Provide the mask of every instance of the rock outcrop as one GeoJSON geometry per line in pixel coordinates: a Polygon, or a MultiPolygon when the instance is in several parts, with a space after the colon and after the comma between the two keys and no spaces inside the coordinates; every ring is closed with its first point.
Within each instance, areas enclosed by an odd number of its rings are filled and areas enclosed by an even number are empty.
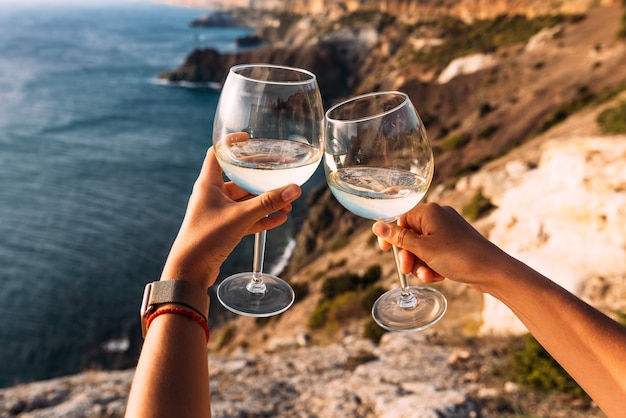
{"type": "Polygon", "coordinates": [[[125,411],[131,381],[135,370],[105,372],[101,371],[90,371],[78,375],[21,385],[6,389],[0,390],[0,417],[5,418],[18,416],[22,418],[72,418],[95,417],[123,417],[125,411]]]}
{"type": "MultiPolygon", "coordinates": [[[[391,333],[384,335],[379,345],[349,335],[327,346],[292,345],[272,351],[255,353],[240,349],[226,355],[209,355],[212,412],[214,417],[225,418],[247,417],[252,418],[278,417],[285,418],[432,418],[501,417],[504,411],[519,411],[514,402],[526,397],[534,415],[558,418],[604,418],[602,412],[594,404],[557,397],[536,400],[517,384],[503,378],[502,371],[507,363],[506,340],[469,340],[445,345],[431,333],[403,334],[391,333]]],[[[133,370],[116,372],[93,372],[0,390],[0,417],[41,418],[88,418],[94,417],[123,418],[133,370]]]]}
{"type": "Polygon", "coordinates": [[[371,47],[377,40],[376,35],[364,38],[357,34],[336,34],[317,41],[296,46],[266,47],[258,49],[223,54],[211,49],[199,49],[194,51],[188,56],[183,64],[173,71],[166,71],[161,74],[160,78],[174,83],[183,82],[212,84],[218,87],[225,79],[230,67],[244,63],[268,63],[303,68],[316,74],[320,90],[327,93],[323,96],[327,103],[350,94],[354,91],[360,81],[358,65],[363,61],[363,57],[368,53],[371,47]]]}
{"type": "MultiPolygon", "coordinates": [[[[626,205],[626,136],[611,137],[574,137],[546,140],[540,145],[541,155],[537,162],[530,162],[524,158],[510,160],[496,170],[486,169],[457,183],[457,189],[470,188],[475,191],[480,190],[497,208],[480,221],[490,239],[504,250],[547,276],[571,292],[580,295],[587,282],[602,280],[605,285],[604,293],[593,295],[587,290],[585,296],[598,306],[608,308],[607,304],[609,297],[613,302],[608,310],[626,311],[626,288],[623,283],[626,277],[626,205]]],[[[508,308],[493,298],[485,296],[482,332],[509,333],[513,332],[522,333],[527,331],[508,308]]]]}

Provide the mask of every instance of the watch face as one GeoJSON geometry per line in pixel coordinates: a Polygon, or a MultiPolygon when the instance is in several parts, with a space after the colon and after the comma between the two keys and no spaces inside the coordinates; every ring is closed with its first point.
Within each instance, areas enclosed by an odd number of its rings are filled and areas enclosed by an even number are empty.
{"type": "Polygon", "coordinates": [[[148,310],[149,306],[148,304],[150,299],[150,295],[152,290],[152,283],[148,283],[145,287],[142,301],[140,309],[140,314],[143,318],[144,317],[148,310]]]}

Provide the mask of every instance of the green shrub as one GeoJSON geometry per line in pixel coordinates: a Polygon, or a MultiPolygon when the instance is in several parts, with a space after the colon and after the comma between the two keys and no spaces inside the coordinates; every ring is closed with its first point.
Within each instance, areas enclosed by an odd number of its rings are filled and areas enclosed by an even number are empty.
{"type": "Polygon", "coordinates": [[[597,121],[603,133],[608,134],[626,134],[626,101],[622,101],[615,107],[606,109],[597,116],[597,121]]]}
{"type": "Polygon", "coordinates": [[[518,15],[510,16],[502,15],[494,19],[476,20],[470,24],[451,17],[438,20],[428,25],[437,25],[433,28],[445,41],[442,45],[417,52],[412,57],[415,62],[427,63],[436,68],[442,68],[455,58],[475,53],[490,53],[502,47],[526,41],[542,29],[553,26],[565,20],[565,16],[539,16],[533,19],[528,19],[524,16],[518,15]]]}
{"type": "Polygon", "coordinates": [[[328,314],[331,306],[329,300],[322,300],[314,310],[309,318],[308,322],[308,326],[313,329],[318,329],[324,327],[327,321],[328,314]]]}
{"type": "Polygon", "coordinates": [[[482,189],[477,192],[469,203],[462,208],[462,214],[471,221],[477,220],[495,207],[483,194],[482,189]]]}
{"type": "Polygon", "coordinates": [[[561,104],[549,118],[543,122],[540,131],[544,132],[548,130],[552,127],[562,122],[574,113],[580,110],[595,100],[597,97],[584,86],[578,89],[578,94],[571,100],[561,104]]]}
{"type": "Polygon", "coordinates": [[[482,118],[494,110],[494,108],[490,103],[486,102],[487,103],[484,103],[480,106],[479,113],[480,118],[482,118]]]}
{"type": "Polygon", "coordinates": [[[385,293],[386,290],[380,286],[370,286],[366,291],[362,301],[362,308],[370,312],[374,303],[381,295],[385,293]]]}
{"type": "Polygon", "coordinates": [[[569,375],[530,334],[524,338],[517,341],[510,349],[512,368],[512,378],[515,382],[526,385],[539,390],[549,392],[554,391],[570,393],[577,395],[584,395],[584,391],[580,387],[569,375]]]}
{"type": "Polygon", "coordinates": [[[361,287],[366,288],[380,279],[382,273],[382,269],[380,265],[373,265],[368,267],[365,272],[361,278],[361,287]]]}
{"type": "Polygon", "coordinates": [[[291,283],[291,287],[293,288],[295,295],[295,303],[296,303],[306,298],[309,294],[310,293],[309,284],[305,282],[299,282],[295,283],[291,283]]]}
{"type": "Polygon", "coordinates": [[[499,128],[499,126],[497,125],[488,125],[487,127],[482,130],[479,134],[479,137],[485,139],[491,138],[499,128]]]}
{"type": "Polygon", "coordinates": [[[356,291],[344,293],[338,296],[332,301],[327,319],[328,321],[337,322],[337,323],[348,320],[363,317],[364,313],[361,304],[361,299],[356,291]]]}
{"type": "Polygon", "coordinates": [[[310,328],[317,329],[330,325],[357,318],[362,318],[369,315],[374,302],[385,290],[379,286],[371,286],[381,278],[382,268],[378,265],[369,266],[362,276],[347,272],[336,276],[328,277],[322,285],[321,293],[323,297],[309,318],[308,324],[310,328]]]}
{"type": "Polygon", "coordinates": [[[363,334],[363,338],[369,339],[375,343],[378,344],[383,336],[387,331],[382,328],[371,318],[364,326],[363,334]]]}
{"type": "Polygon", "coordinates": [[[467,144],[471,139],[471,135],[465,132],[461,132],[463,133],[454,134],[445,138],[441,144],[442,149],[445,151],[452,151],[460,148],[467,144]]]}
{"type": "Polygon", "coordinates": [[[324,282],[322,286],[322,294],[324,298],[330,300],[342,293],[357,289],[359,285],[359,276],[355,274],[347,273],[336,276],[328,277],[324,282]]]}

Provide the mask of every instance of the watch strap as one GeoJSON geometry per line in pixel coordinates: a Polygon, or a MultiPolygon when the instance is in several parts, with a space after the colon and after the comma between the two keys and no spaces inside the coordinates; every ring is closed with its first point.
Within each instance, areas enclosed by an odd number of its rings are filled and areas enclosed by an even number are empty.
{"type": "Polygon", "coordinates": [[[209,308],[209,297],[206,291],[203,291],[198,287],[188,281],[180,280],[163,280],[151,283],[152,288],[148,302],[148,306],[169,303],[181,304],[193,309],[206,319],[209,308]]]}
{"type": "Polygon", "coordinates": [[[142,325],[142,332],[145,337],[145,322],[147,318],[155,309],[159,305],[170,303],[184,306],[191,309],[196,312],[207,322],[210,300],[208,293],[197,286],[185,280],[162,280],[153,282],[147,284],[144,290],[144,295],[141,307],[140,313],[142,325]]]}

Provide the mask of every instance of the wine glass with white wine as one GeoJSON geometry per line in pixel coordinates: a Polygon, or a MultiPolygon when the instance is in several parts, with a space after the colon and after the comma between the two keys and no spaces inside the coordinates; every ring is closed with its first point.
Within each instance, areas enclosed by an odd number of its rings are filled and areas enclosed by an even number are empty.
{"type": "MultiPolygon", "coordinates": [[[[239,186],[253,194],[259,194],[292,183],[301,185],[311,177],[320,163],[323,150],[323,106],[315,74],[302,69],[263,64],[245,64],[231,67],[221,92],[213,127],[213,142],[218,161],[227,177],[239,186]]],[[[217,288],[217,297],[226,308],[237,314],[256,317],[265,317],[285,312],[292,304],[296,296],[289,284],[277,276],[263,272],[266,231],[255,234],[253,271],[235,274],[223,280],[217,288]]]]}
{"type": "MultiPolygon", "coordinates": [[[[334,106],[325,113],[325,133],[326,139],[324,165],[327,182],[335,198],[346,208],[358,216],[385,222],[392,222],[418,204],[427,191],[434,173],[434,159],[423,123],[406,94],[392,91],[367,94],[355,97],[334,106]]],[[[398,249],[394,245],[393,249],[400,286],[383,294],[374,304],[372,314],[376,322],[386,330],[407,332],[423,330],[437,322],[445,313],[448,301],[441,292],[427,286],[409,286],[407,277],[399,268],[398,249]]]]}

